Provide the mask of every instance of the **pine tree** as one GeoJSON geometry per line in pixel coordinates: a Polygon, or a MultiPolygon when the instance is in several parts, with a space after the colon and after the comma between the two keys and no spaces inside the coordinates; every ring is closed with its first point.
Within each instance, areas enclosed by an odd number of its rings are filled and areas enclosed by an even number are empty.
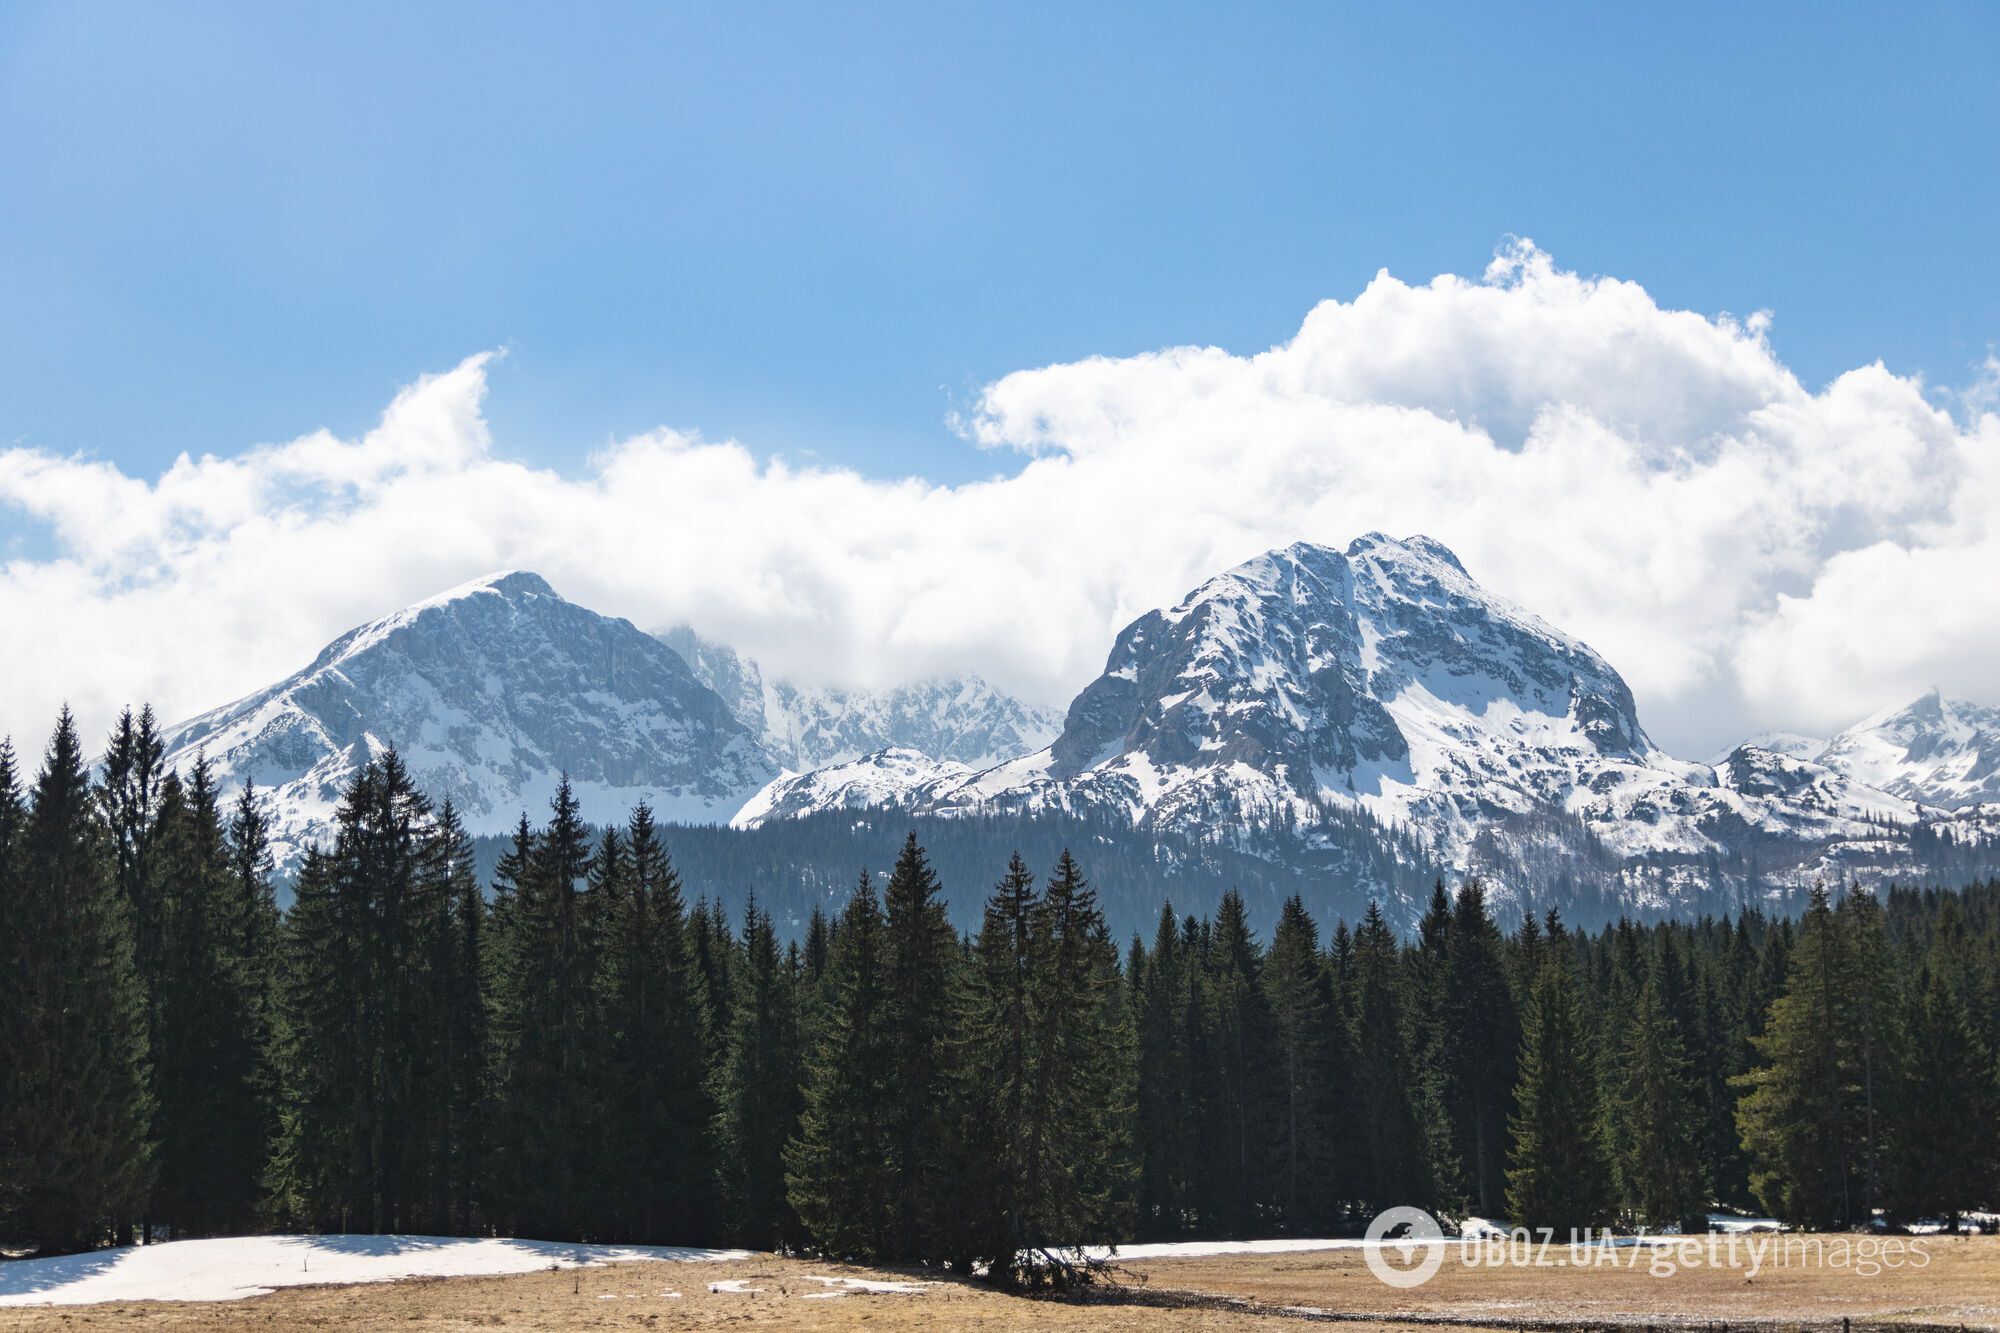
{"type": "Polygon", "coordinates": [[[205,762],[198,759],[185,786],[172,774],[162,782],[153,833],[151,874],[157,875],[160,922],[155,1029],[157,1176],[152,1212],[179,1236],[205,1236],[239,1232],[250,1226],[258,1208],[267,1141],[257,980],[242,956],[230,861],[214,785],[205,762]]]}
{"type": "Polygon", "coordinates": [[[1455,900],[1447,950],[1442,1047],[1446,1101],[1455,1135],[1458,1173],[1476,1210],[1492,1217],[1504,1204],[1508,1140],[1520,1031],[1503,959],[1501,935],[1487,910],[1483,885],[1472,879],[1461,888],[1455,900]]]}
{"type": "Polygon", "coordinates": [[[73,719],[65,708],[51,740],[14,848],[7,930],[15,936],[17,1006],[7,1016],[16,1060],[6,1083],[10,1102],[0,1109],[0,1136],[11,1144],[10,1212],[0,1224],[10,1246],[55,1254],[93,1246],[128,1228],[148,1200],[154,1169],[144,995],[134,962],[129,906],[114,882],[104,826],[92,795],[73,719]]]}
{"type": "Polygon", "coordinates": [[[253,1082],[257,1100],[257,1124],[252,1136],[265,1160],[259,1183],[259,1213],[265,1212],[269,1157],[280,1130],[280,1073],[277,1066],[279,1030],[278,972],[282,922],[276,901],[268,826],[254,784],[246,781],[231,812],[225,836],[229,866],[229,929],[234,952],[250,997],[255,1059],[253,1082]]]}
{"type": "Polygon", "coordinates": [[[968,1163],[962,1245],[969,1254],[996,1256],[998,1279],[1010,1281],[1027,1240],[1026,1190],[1030,1141],[1029,1102],[1035,1090],[1033,1056],[1036,1032],[1031,1000],[1034,963],[1034,918],[1039,899],[1032,874],[1017,852],[986,903],[967,978],[962,1069],[965,1085],[960,1133],[968,1163]]]}
{"type": "Polygon", "coordinates": [[[714,1238],[713,1105],[708,1087],[699,980],[694,973],[681,888],[648,806],[642,803],[633,812],[624,845],[629,872],[618,880],[606,913],[604,1006],[611,1032],[606,1139],[608,1147],[613,1235],[632,1241],[692,1243],[714,1238]]]}
{"type": "Polygon", "coordinates": [[[1849,953],[1824,889],[1816,887],[1790,953],[1784,991],[1771,1005],[1763,1033],[1753,1040],[1762,1063],[1738,1081],[1743,1091],[1738,1108],[1739,1129],[1753,1165],[1752,1188],[1772,1214],[1795,1224],[1837,1228],[1858,1221],[1863,1182],[1865,1112],[1849,953]]]}
{"type": "Polygon", "coordinates": [[[1397,1205],[1429,1206],[1435,1202],[1436,1189],[1413,1095],[1416,1079],[1401,1010],[1401,961],[1395,938],[1376,904],[1371,903],[1355,936],[1354,1014],[1356,1058],[1355,1089],[1359,1141],[1356,1193],[1370,1213],[1397,1205]]]}
{"type": "MultiPolygon", "coordinates": [[[[0,921],[6,928],[0,928],[0,1015],[28,1015],[32,994],[29,961],[23,949],[26,912],[25,883],[20,873],[21,838],[26,817],[12,741],[0,738],[0,921]]],[[[24,1074],[30,1056],[29,1024],[12,1020],[0,1023],[0,1242],[14,1242],[20,1237],[19,1222],[24,1200],[22,1186],[27,1178],[26,1093],[24,1074]]]]}
{"type": "Polygon", "coordinates": [[[1181,1235],[1188,1225],[1191,1200],[1188,1174],[1194,1131],[1185,1033],[1181,1022],[1187,965],[1182,951],[1180,929],[1171,902],[1164,905],[1143,975],[1135,980],[1138,994],[1134,1145],[1138,1175],[1136,1233],[1141,1240],[1181,1235]]]}
{"type": "Polygon", "coordinates": [[[935,1239],[949,1229],[957,1202],[943,1193],[944,1157],[951,1144],[952,1021],[960,1006],[955,994],[960,958],[957,939],[947,919],[940,886],[913,834],[908,836],[884,891],[884,937],[889,990],[891,1167],[896,1196],[888,1256],[912,1260],[932,1252],[935,1239]]]}
{"type": "Polygon", "coordinates": [[[1577,985],[1566,962],[1551,956],[1537,978],[1525,1017],[1519,1081],[1514,1098],[1512,1166],[1508,1174],[1508,1213],[1515,1225],[1563,1233],[1599,1226],[1611,1220],[1611,1169],[1600,1137],[1601,1109],[1597,1084],[1578,1007],[1577,985]]]}
{"type": "Polygon", "coordinates": [[[1904,1003],[1893,979],[1886,928],[1879,905],[1872,893],[1857,890],[1845,897],[1835,915],[1845,938],[1848,961],[1845,981],[1849,990],[1859,1079],[1862,1149],[1861,1216],[1872,1217],[1883,1196],[1888,1129],[1902,1116],[1903,1071],[1898,1055],[1904,1044],[1904,1003]]]}
{"type": "Polygon", "coordinates": [[[1612,1096],[1632,1130],[1616,1165],[1628,1207],[1637,1223],[1655,1230],[1674,1226],[1690,1231],[1703,1227],[1706,1200],[1697,1141],[1701,1126],[1694,1083],[1681,1042],[1661,998],[1657,977],[1647,977],[1628,1019],[1629,1034],[1612,1096]]]}
{"type": "Polygon", "coordinates": [[[508,966],[496,989],[494,1018],[499,1061],[500,1179],[495,1182],[515,1234],[562,1239],[581,1238],[589,1210],[602,1075],[596,980],[599,968],[596,908],[583,886],[591,867],[585,829],[572,789],[565,778],[553,799],[551,823],[531,844],[504,921],[510,937],[502,952],[508,966]]]}
{"type": "Polygon", "coordinates": [[[832,934],[826,977],[827,1009],[806,1061],[804,1105],[797,1139],[786,1149],[788,1199],[819,1252],[831,1258],[867,1261],[887,1256],[892,1243],[896,1192],[890,1107],[895,1050],[885,924],[870,878],[865,872],[832,934]]]}
{"type": "Polygon", "coordinates": [[[471,1234],[478,1225],[486,1181],[492,1113],[489,1073],[489,1033],[484,980],[487,909],[475,872],[473,845],[449,799],[439,808],[425,872],[428,1032],[431,1049],[422,1082],[426,1139],[424,1157],[431,1184],[425,1208],[434,1225],[453,1234],[471,1234]]]}
{"type": "Polygon", "coordinates": [[[1117,955],[1096,896],[1066,849],[1038,902],[1030,905],[1027,1010],[1031,1033],[1018,1184],[1011,1190],[1018,1220],[1000,1251],[983,1254],[995,1275],[1007,1274],[1023,1251],[1035,1256],[1022,1274],[1035,1282],[1064,1285],[1088,1276],[1081,1245],[1117,1237],[1128,1221],[1121,1206],[1127,1181],[1130,1037],[1120,990],[1117,955]]]}
{"type": "Polygon", "coordinates": [[[375,1233],[410,1229],[434,1217],[440,1195],[435,1082],[442,1016],[432,1002],[433,962],[447,928],[439,917],[447,901],[433,811],[392,749],[354,776],[336,812],[333,846],[305,858],[286,927],[280,1051],[287,1105],[272,1169],[279,1211],[297,1224],[375,1233]]]}
{"type": "Polygon", "coordinates": [[[1955,988],[1947,966],[1932,966],[1913,1013],[1905,1062],[1910,1093],[1894,1137],[1895,1199],[1900,1210],[1919,1216],[1942,1216],[1953,1233],[1961,1216],[1978,1203],[1990,1199],[1996,1161],[1996,1122],[2000,1117],[1992,1059],[1955,988]]]}
{"type": "Polygon", "coordinates": [[[1263,956],[1248,925],[1246,905],[1233,889],[1219,903],[1205,968],[1208,1005],[1208,1088],[1203,1165],[1210,1177],[1205,1191],[1213,1205],[1214,1223],[1227,1235],[1257,1235],[1271,1204],[1280,1112],[1275,1027],[1262,985],[1263,956]]]}
{"type": "Polygon", "coordinates": [[[1294,1234],[1312,1234],[1326,1227],[1332,1218],[1336,1170],[1347,1165],[1333,1158],[1332,1120],[1336,1049],[1330,1041],[1335,1023],[1330,977],[1319,951],[1317,927],[1297,895],[1284,902],[1262,977],[1274,1025],[1279,1076],[1279,1126],[1276,1200],[1281,1228],[1294,1234]]]}
{"type": "Polygon", "coordinates": [[[779,954],[771,918],[753,904],[746,909],[743,965],[737,972],[737,997],[732,1009],[725,1058],[717,1076],[718,1138],[723,1150],[726,1201],[738,1239],[757,1248],[778,1248],[802,1239],[786,1193],[784,1148],[798,1131],[801,1101],[794,1004],[789,973],[779,954]]]}

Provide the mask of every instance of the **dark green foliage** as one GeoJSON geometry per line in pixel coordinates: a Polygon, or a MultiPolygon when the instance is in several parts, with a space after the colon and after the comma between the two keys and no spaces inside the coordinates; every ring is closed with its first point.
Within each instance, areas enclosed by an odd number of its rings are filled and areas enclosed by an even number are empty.
{"type": "Polygon", "coordinates": [[[1435,1202],[1436,1187],[1424,1132],[1418,1120],[1416,1059],[1403,1019],[1401,989],[1403,964],[1394,935],[1373,903],[1355,934],[1353,997],[1350,1002],[1355,1036],[1355,1108],[1359,1152],[1352,1193],[1369,1215],[1395,1205],[1429,1206],[1435,1202]]]}
{"type": "Polygon", "coordinates": [[[865,873],[833,932],[825,980],[823,1017],[806,1064],[805,1098],[798,1137],[787,1150],[788,1198],[819,1250],[831,1257],[862,1261],[885,1257],[892,1242],[895,1184],[891,1161],[890,1099],[894,1049],[884,920],[870,880],[865,873]]]}
{"type": "MultiPolygon", "coordinates": [[[[1342,1233],[1393,1203],[1500,1213],[1529,1226],[1698,1224],[1707,1207],[1760,1203],[1794,1225],[1827,1226],[1960,1213],[1995,1204],[2000,886],[1812,897],[1798,923],[1761,914],[1578,933],[1551,912],[1503,936],[1481,886],[1438,887],[1407,943],[1378,908],[1321,936],[1300,898],[1255,897],[1276,919],[1264,948],[1243,894],[1222,894],[1209,917],[1164,911],[1120,963],[1097,889],[1065,852],[1042,887],[1016,855],[968,940],[952,933],[944,888],[917,837],[905,837],[881,902],[867,876],[834,923],[812,895],[778,920],[754,905],[735,929],[715,892],[689,910],[660,829],[642,806],[623,829],[589,831],[566,784],[541,830],[523,820],[483,893],[474,846],[449,804],[434,810],[388,751],[343,792],[332,839],[295,866],[293,907],[277,915],[268,837],[254,790],[223,810],[205,768],[165,775],[149,713],[121,718],[94,791],[67,718],[29,795],[0,744],[0,1245],[51,1250],[256,1227],[470,1233],[811,1248],[832,1257],[947,1265],[1029,1285],[1089,1277],[1082,1247],[1135,1237],[1342,1233]]],[[[1014,824],[963,831],[934,823],[960,855],[1014,824]]],[[[1131,895],[1135,863],[1106,852],[1131,895]]]]}
{"type": "Polygon", "coordinates": [[[1462,886],[1454,902],[1447,947],[1442,1046],[1445,1097],[1454,1134],[1457,1174],[1472,1208],[1481,1215],[1493,1216],[1504,1204],[1511,1113],[1520,1031],[1503,955],[1504,943],[1487,909],[1483,887],[1475,879],[1462,886]]]}
{"type": "Polygon", "coordinates": [[[1866,1093],[1850,942],[1823,889],[1816,889],[1793,946],[1783,992],[1771,1007],[1765,1031],[1754,1039],[1762,1063],[1743,1078],[1738,1117],[1744,1143],[1753,1163],[1752,1186],[1761,1202],[1776,1215],[1820,1228],[1841,1227],[1860,1220],[1866,1181],[1866,1093]]]}
{"type": "Polygon", "coordinates": [[[455,819],[439,819],[391,750],[360,773],[342,799],[332,848],[307,855],[285,925],[279,1000],[279,1053],[284,1105],[272,1169],[275,1211],[284,1224],[345,1231],[423,1231],[470,1224],[485,1098],[471,1050],[483,1020],[475,1003],[479,929],[466,892],[470,861],[455,819]]]}
{"type": "Polygon", "coordinates": [[[982,1198],[996,1200],[1002,1225],[970,1257],[985,1261],[995,1279],[1064,1286],[1087,1273],[1081,1247],[1090,1237],[1122,1234],[1129,1116],[1129,1024],[1121,990],[1117,956],[1094,893],[1066,851],[1038,901],[1019,896],[1019,878],[1026,868],[1016,859],[996,898],[1008,899],[991,935],[982,930],[979,969],[999,987],[974,1006],[987,1015],[983,1026],[1014,1048],[974,1079],[975,1097],[988,1133],[1009,1143],[993,1178],[975,1181],[982,1198]],[[1026,937],[1013,915],[1025,906],[1026,937]]]}
{"type": "Polygon", "coordinates": [[[1628,1130],[1620,1145],[1616,1167],[1628,1212],[1637,1224],[1656,1230],[1674,1227],[1699,1231],[1708,1198],[1697,1142],[1702,1126],[1697,1107],[1697,1089],[1679,1036],[1661,999],[1657,978],[1648,976],[1629,1015],[1612,1019],[1621,1030],[1620,1056],[1610,1096],[1628,1130]]]}
{"type": "Polygon", "coordinates": [[[73,720],[63,711],[23,815],[9,793],[0,825],[18,824],[6,855],[5,932],[11,936],[6,1018],[10,1046],[0,1133],[9,1170],[0,1229],[9,1247],[57,1253],[99,1245],[127,1229],[144,1208],[154,1174],[146,998],[135,967],[129,906],[117,888],[105,825],[91,790],[73,720]]]}
{"type": "Polygon", "coordinates": [[[1137,1174],[1136,1234],[1143,1240],[1180,1236],[1193,1223],[1190,1169],[1194,1161],[1195,1104],[1190,1065],[1190,1044],[1185,1022],[1192,1008],[1186,996],[1194,983],[1194,968],[1183,949],[1181,930],[1170,903],[1162,907],[1154,944],[1141,973],[1127,979],[1134,991],[1136,1046],[1134,1152],[1137,1174]]]}
{"type": "Polygon", "coordinates": [[[1911,1017],[1905,1062],[1909,1092],[1894,1140],[1898,1206],[1910,1215],[1943,1217],[1954,1231],[1960,1215],[1992,1196],[2000,1090],[1996,1088],[1990,1054],[1953,984],[1948,966],[1932,966],[1911,1017]]]}
{"type": "Polygon", "coordinates": [[[598,894],[623,850],[613,835],[597,861],[599,890],[585,888],[593,864],[576,800],[566,779],[553,797],[551,824],[527,846],[503,918],[505,936],[497,945],[501,961],[493,1003],[499,1127],[494,1185],[495,1215],[512,1234],[574,1240],[589,1234],[598,1184],[592,1156],[598,1151],[605,1054],[597,984],[600,940],[598,894]]]}
{"type": "Polygon", "coordinates": [[[1339,1185],[1335,1172],[1346,1165],[1334,1155],[1335,1097],[1350,1076],[1341,1063],[1346,1043],[1335,1040],[1338,1024],[1329,969],[1318,948],[1318,932],[1301,899],[1295,897],[1284,903],[1265,964],[1264,984],[1272,1012],[1278,1096],[1278,1119],[1274,1190],[1280,1228],[1294,1234],[1316,1234],[1334,1223],[1339,1185]]]}
{"type": "Polygon", "coordinates": [[[888,1251],[891,1258],[913,1258],[930,1252],[951,1229],[958,1202],[946,1194],[947,1156],[952,1149],[953,1020],[960,1006],[955,992],[960,962],[958,943],[947,918],[939,884],[913,834],[905,842],[884,892],[884,929],[890,1049],[889,1162],[895,1192],[888,1251]]]}
{"type": "Polygon", "coordinates": [[[1222,899],[1206,953],[1206,982],[1209,1016],[1203,1123],[1204,1213],[1226,1235],[1256,1235],[1267,1222],[1264,1205],[1271,1195],[1280,1120],[1276,1035],[1269,1002],[1262,987],[1263,954],[1250,930],[1244,901],[1232,892],[1222,899]]]}
{"type": "Polygon", "coordinates": [[[605,908],[604,1007],[608,1025],[608,1092],[603,1137],[609,1156],[606,1174],[606,1213],[611,1237],[632,1241],[686,1241],[716,1237],[715,1160],[701,981],[695,970],[681,888],[648,807],[634,810],[615,873],[604,886],[612,895],[605,908]]]}
{"type": "Polygon", "coordinates": [[[158,1174],[150,1212],[182,1236],[209,1236],[243,1231],[253,1223],[262,1199],[262,1175],[270,1126],[262,1046],[264,961],[246,954],[251,940],[212,782],[205,764],[198,761],[185,785],[171,774],[162,783],[151,840],[159,917],[154,1045],[158,1174]]]}
{"type": "Polygon", "coordinates": [[[800,1237],[786,1189],[784,1152],[798,1131],[801,1105],[793,976],[779,955],[771,919],[752,905],[746,912],[743,955],[722,1064],[716,1077],[717,1136],[722,1152],[725,1200],[735,1237],[744,1244],[769,1250],[796,1243],[800,1237]]]}
{"type": "Polygon", "coordinates": [[[1575,982],[1567,961],[1551,955],[1540,968],[1524,1017],[1519,1080],[1514,1100],[1512,1161],[1507,1188],[1509,1219],[1516,1225],[1566,1235],[1609,1223],[1612,1210],[1611,1169],[1602,1141],[1602,1116],[1595,1074],[1591,1066],[1575,982]]]}

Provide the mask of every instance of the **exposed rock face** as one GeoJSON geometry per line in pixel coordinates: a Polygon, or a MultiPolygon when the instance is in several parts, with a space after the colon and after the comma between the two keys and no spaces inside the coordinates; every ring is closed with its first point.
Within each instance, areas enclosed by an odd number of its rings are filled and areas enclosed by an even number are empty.
{"type": "Polygon", "coordinates": [[[1814,758],[1854,780],[1930,806],[1951,810],[2000,801],[2000,709],[1945,697],[1934,690],[1908,705],[1876,715],[1835,736],[1814,758]]]}
{"type": "MultiPolygon", "coordinates": [[[[1175,606],[1145,613],[1118,635],[1101,675],[1080,692],[1048,749],[965,775],[903,762],[778,781],[738,816],[745,823],[867,803],[936,813],[1047,810],[1119,814],[1136,825],[1255,843],[1275,830],[1352,847],[1358,817],[1399,855],[1521,886],[1554,873],[1617,880],[1605,891],[1634,898],[1688,895],[1725,860],[1787,883],[1911,869],[1905,841],[1884,831],[1933,818],[1936,792],[1971,799],[1992,776],[1995,748],[1981,712],[1966,705],[1921,703],[1822,747],[1801,737],[1761,738],[1705,765],[1672,759],[1647,738],[1626,682],[1591,648],[1480,587],[1451,552],[1429,538],[1368,535],[1342,550],[1304,542],[1257,557],[1202,584],[1175,606]]],[[[1986,837],[1979,817],[1959,831],[1986,837]]]]}
{"type": "Polygon", "coordinates": [[[622,819],[642,797],[667,819],[723,820],[776,774],[777,768],[716,694],[696,680],[680,656],[624,620],[606,617],[564,600],[534,573],[514,572],[478,580],[351,631],[328,645],[309,666],[271,688],[170,729],[166,737],[169,764],[184,768],[203,752],[227,784],[249,780],[270,792],[280,856],[294,857],[308,839],[325,834],[342,786],[371,758],[394,746],[420,786],[436,800],[451,799],[473,832],[502,832],[525,811],[538,820],[566,771],[590,820],[622,819]]]}

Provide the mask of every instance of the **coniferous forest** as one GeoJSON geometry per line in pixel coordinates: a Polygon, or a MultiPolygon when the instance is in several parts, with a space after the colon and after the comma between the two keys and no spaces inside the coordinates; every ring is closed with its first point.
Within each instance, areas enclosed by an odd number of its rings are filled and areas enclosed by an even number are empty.
{"type": "Polygon", "coordinates": [[[1201,918],[1164,908],[1151,935],[1114,940],[1083,863],[994,865],[990,882],[949,887],[985,901],[976,931],[961,934],[914,834],[885,875],[860,871],[853,894],[789,941],[755,902],[737,918],[688,895],[649,810],[593,832],[564,787],[543,823],[523,821],[487,883],[456,814],[417,791],[392,751],[344,791],[332,840],[307,855],[281,914],[256,792],[224,801],[205,769],[168,774],[150,715],[125,715],[95,767],[66,715],[33,769],[0,752],[0,1248],[44,1255],[136,1240],[274,1230],[431,1233],[797,1248],[846,1259],[943,1264],[1029,1285],[1073,1277],[1076,1246],[1122,1240],[1339,1233],[1395,1203],[1550,1227],[1699,1225],[1712,1207],[1768,1211],[1797,1226],[1840,1228],[1958,1214],[2000,1203],[2000,888],[1814,894],[1804,912],[1574,930],[1555,913],[1501,922],[1477,883],[1438,888],[1411,939],[1374,910],[1323,929],[1295,897],[1263,922],[1232,892],[1201,918]]]}

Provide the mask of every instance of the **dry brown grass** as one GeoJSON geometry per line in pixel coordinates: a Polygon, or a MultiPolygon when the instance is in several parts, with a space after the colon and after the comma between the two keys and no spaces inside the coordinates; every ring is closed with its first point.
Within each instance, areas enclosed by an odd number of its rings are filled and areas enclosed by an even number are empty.
{"type": "Polygon", "coordinates": [[[1655,1278],[1640,1267],[1467,1269],[1453,1257],[1426,1286],[1402,1292],[1377,1283],[1355,1251],[1129,1262],[1120,1267],[1120,1285],[1085,1303],[1028,1299],[929,1274],[863,1269],[765,1256],[723,1264],[644,1263],[493,1278],[470,1277],[286,1290],[255,1299],[223,1303],[132,1303],[0,1311],[0,1333],[109,1329],[185,1330],[397,1328],[419,1333],[449,1330],[870,1329],[1072,1330],[1103,1333],[1166,1329],[1267,1330],[1292,1323],[1306,1306],[1335,1316],[1354,1329],[1418,1333],[1435,1320],[1501,1329],[1564,1324],[1745,1324],[1854,1321],[1857,1328],[1893,1322],[2000,1327],[2000,1238],[1930,1241],[1927,1266],[1862,1277],[1851,1271],[1767,1266],[1752,1279],[1745,1269],[1694,1268],[1655,1278]],[[930,1282],[919,1293],[820,1295],[830,1289],[813,1278],[839,1275],[930,1282]],[[729,1279],[759,1290],[749,1294],[710,1291],[709,1284],[729,1279]]]}
{"type": "MultiPolygon", "coordinates": [[[[1853,1266],[1778,1264],[1776,1249],[1765,1250],[1762,1270],[1752,1274],[1747,1246],[1754,1240],[1773,1246],[1781,1242],[1823,1242],[1822,1257],[1831,1258],[1835,1243],[1855,1246],[1871,1237],[1740,1237],[1734,1267],[1693,1266],[1655,1277],[1639,1250],[1612,1251],[1617,1263],[1586,1267],[1468,1267],[1453,1253],[1429,1283],[1404,1291],[1378,1283],[1355,1250],[1234,1258],[1155,1260],[1127,1265],[1132,1279],[1150,1285],[1242,1297],[1264,1307],[1306,1307],[1348,1315],[1376,1316],[1385,1321],[1447,1319],[1508,1325],[1574,1323],[1742,1323],[1770,1321],[1888,1323],[2000,1326],[2000,1237],[1927,1238],[1922,1242],[1923,1268],[1908,1254],[1902,1266],[1865,1276],[1853,1266]]],[[[1571,1252],[1560,1248],[1541,1257],[1567,1262],[1571,1252]]]]}

